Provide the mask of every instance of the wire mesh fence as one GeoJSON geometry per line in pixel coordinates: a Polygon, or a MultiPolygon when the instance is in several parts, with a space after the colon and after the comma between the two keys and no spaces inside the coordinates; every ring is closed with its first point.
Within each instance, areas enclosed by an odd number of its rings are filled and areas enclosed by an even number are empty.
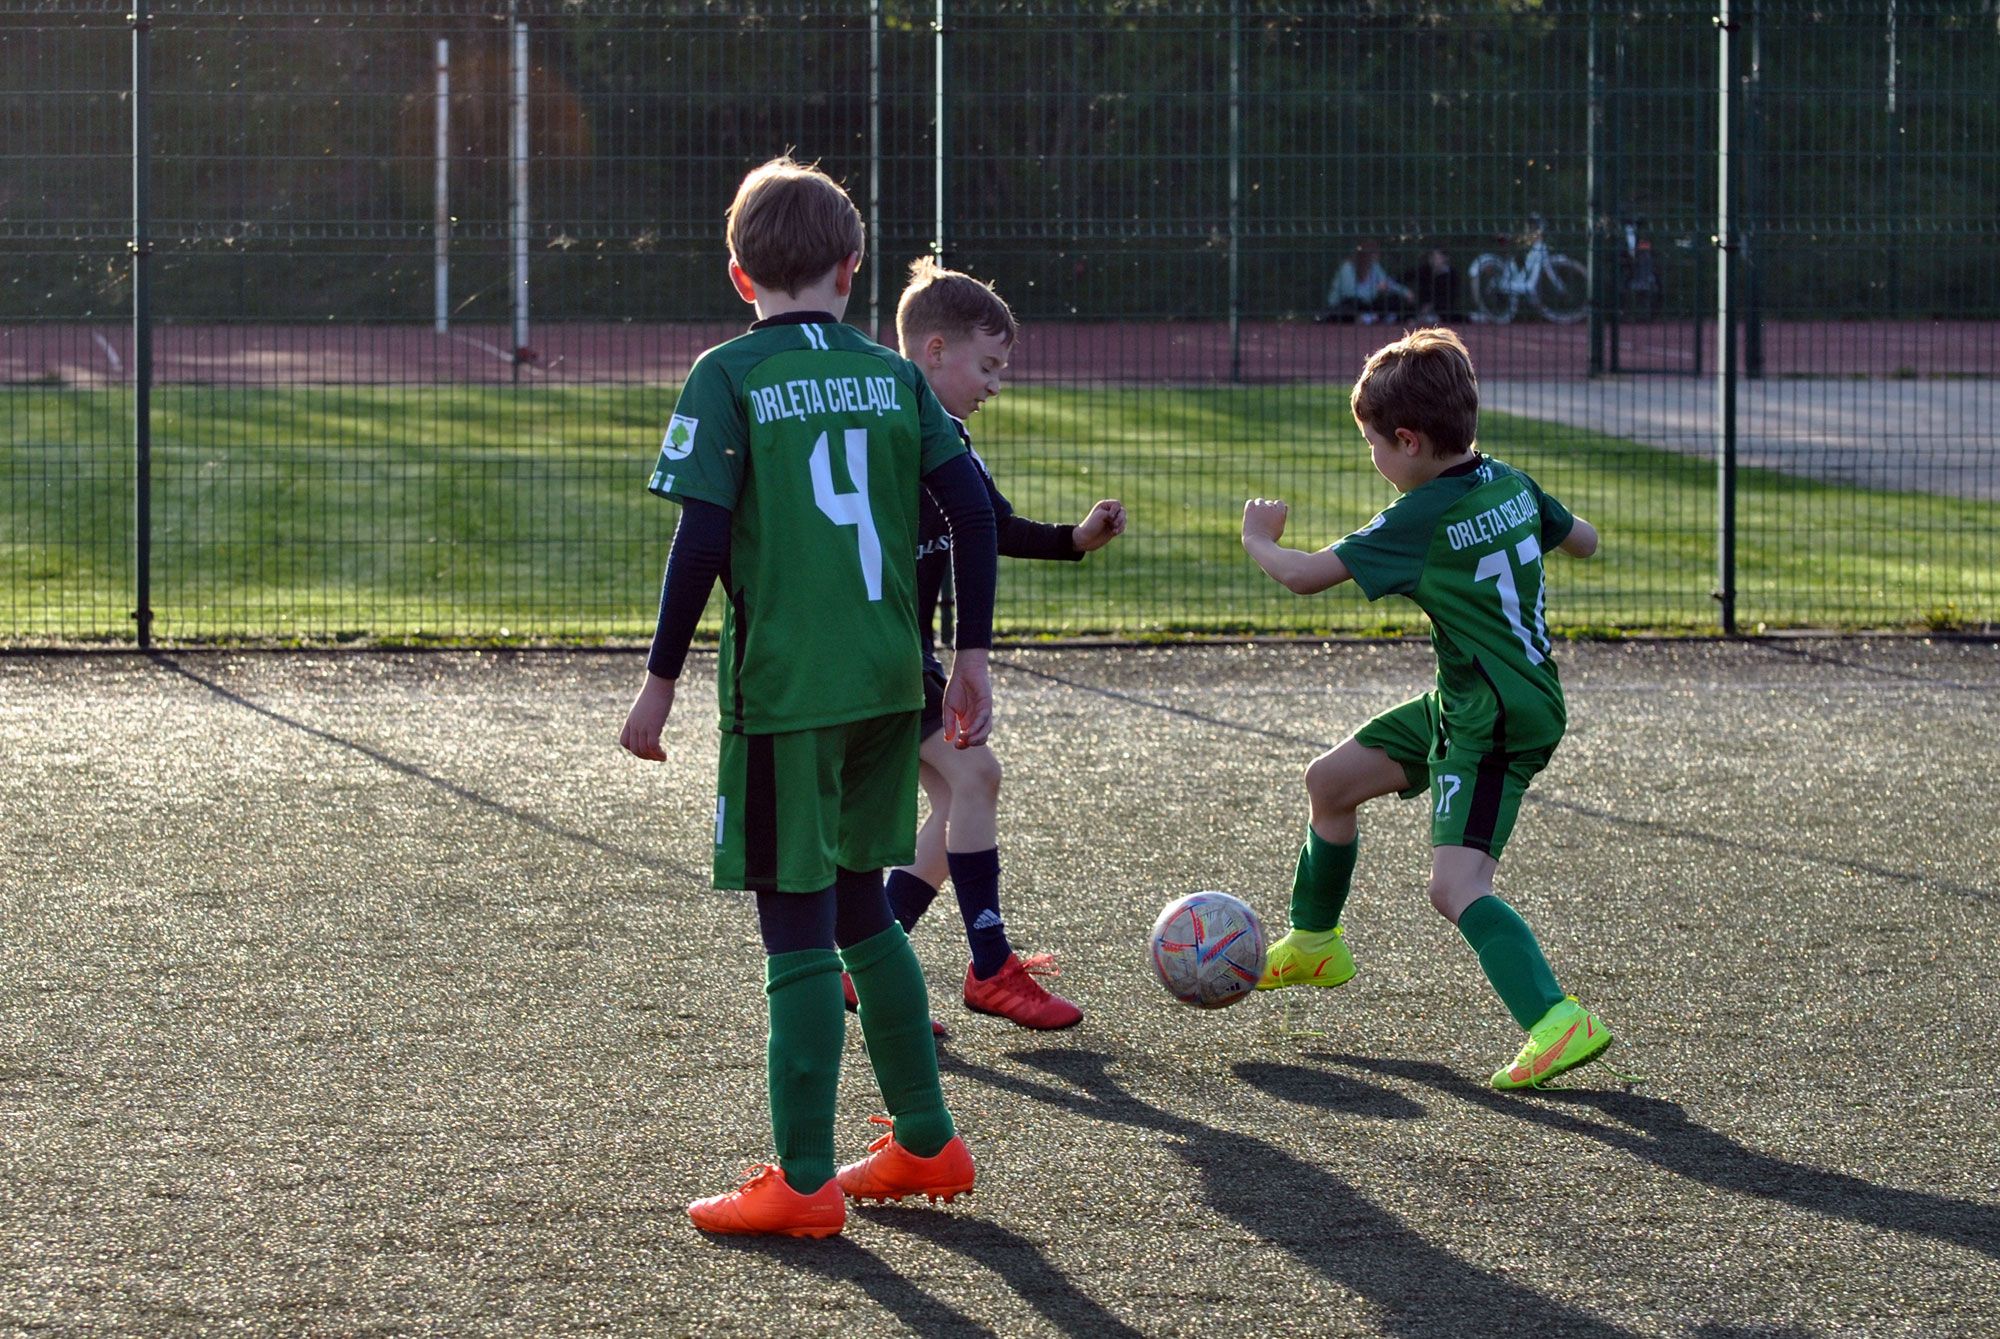
{"type": "Polygon", "coordinates": [[[1550,616],[1573,630],[1739,626],[1990,627],[2000,619],[1997,436],[2000,419],[2000,19],[1989,2],[1451,3],[1418,7],[1239,0],[517,0],[0,3],[0,641],[612,639],[644,637],[674,514],[643,488],[678,382],[695,355],[749,318],[724,278],[720,216],[745,169],[788,149],[843,179],[869,225],[869,254],[846,317],[888,341],[906,263],[931,253],[994,282],[1025,322],[1007,389],[971,422],[977,445],[1022,513],[1076,519],[1101,495],[1125,499],[1132,531],[1086,564],[1007,564],[997,622],[1011,636],[1358,632],[1412,626],[1416,611],[1343,596],[1297,601],[1255,573],[1234,539],[1244,496],[1291,499],[1293,543],[1330,543],[1390,500],[1347,413],[1347,390],[1367,353],[1421,319],[1462,332],[1482,374],[1482,446],[1524,467],[1607,534],[1602,560],[1560,566],[1550,616]]]}

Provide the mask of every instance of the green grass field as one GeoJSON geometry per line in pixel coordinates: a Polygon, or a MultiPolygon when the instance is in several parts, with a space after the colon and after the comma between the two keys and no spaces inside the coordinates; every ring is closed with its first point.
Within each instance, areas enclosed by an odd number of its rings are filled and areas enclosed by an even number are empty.
{"type": "MultiPolygon", "coordinates": [[[[646,637],[675,511],[643,489],[673,389],[313,388],[274,390],[171,386],[154,393],[152,606],[161,640],[614,640],[646,637]]],[[[1077,519],[1098,496],[1121,496],[1132,514],[1128,537],[1082,564],[1005,564],[998,622],[1012,636],[1355,633],[1415,629],[1422,619],[1405,601],[1370,606],[1351,589],[1299,600],[1261,577],[1235,542],[1242,499],[1257,493],[1293,502],[1292,543],[1319,546],[1362,523],[1390,499],[1347,416],[1345,387],[1268,386],[1222,390],[1012,388],[974,422],[980,448],[1018,510],[1037,519],[1077,519]]],[[[1955,627],[2000,621],[2000,579],[1978,552],[1991,515],[1977,503],[1820,484],[1765,471],[1744,471],[1739,498],[1739,616],[1744,626],[1955,627]]],[[[0,638],[14,642],[116,640],[131,636],[133,493],[128,394],[36,386],[0,390],[0,638]]],[[[1706,461],[1538,420],[1486,415],[1481,445],[1529,471],[1606,534],[1600,559],[1556,564],[1550,623],[1575,632],[1715,629],[1715,476],[1706,461]]]]}

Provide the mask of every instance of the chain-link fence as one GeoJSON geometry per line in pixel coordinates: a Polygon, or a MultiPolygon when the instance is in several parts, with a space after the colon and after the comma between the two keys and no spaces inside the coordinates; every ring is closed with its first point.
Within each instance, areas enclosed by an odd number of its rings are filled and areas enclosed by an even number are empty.
{"type": "Polygon", "coordinates": [[[1363,631],[1409,625],[1415,612],[1342,595],[1300,602],[1257,575],[1234,539],[1245,495],[1290,498],[1294,543],[1329,543],[1389,500],[1346,411],[1346,391],[1367,352],[1420,318],[1459,328],[1482,372],[1482,445],[1527,469],[1606,532],[1602,560],[1558,566],[1550,616],[1568,628],[1991,627],[1999,618],[2000,412],[2000,15],[1989,0],[1376,5],[1234,0],[517,0],[0,1],[0,641],[643,638],[674,516],[643,487],[679,379],[694,356],[748,318],[724,278],[720,216],[744,170],[787,149],[843,179],[869,223],[870,253],[847,318],[887,338],[907,261],[929,251],[996,283],[1026,323],[1008,387],[970,425],[1003,488],[1025,515],[1074,520],[1100,495],[1128,502],[1131,533],[1082,565],[1005,564],[998,624],[1014,635],[1363,631]]]}

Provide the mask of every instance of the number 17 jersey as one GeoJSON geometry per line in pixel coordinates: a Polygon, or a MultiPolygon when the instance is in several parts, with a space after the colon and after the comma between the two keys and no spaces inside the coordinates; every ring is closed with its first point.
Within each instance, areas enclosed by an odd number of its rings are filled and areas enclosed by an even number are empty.
{"type": "Polygon", "coordinates": [[[1481,453],[1400,496],[1371,522],[1333,547],[1370,601],[1395,593],[1409,597],[1429,614],[1438,664],[1437,685],[1444,730],[1452,745],[1481,752],[1516,752],[1553,747],[1565,732],[1566,707],[1547,632],[1543,557],[1566,538],[1574,525],[1573,515],[1524,473],[1481,453]]]}
{"type": "Polygon", "coordinates": [[[966,449],[919,370],[901,356],[822,314],[792,314],[758,322],[749,333],[706,351],[691,369],[667,429],[649,490],[663,497],[712,503],[731,510],[730,557],[722,577],[727,601],[718,668],[720,728],[736,734],[786,733],[921,709],[923,698],[914,566],[922,476],[966,449]]]}

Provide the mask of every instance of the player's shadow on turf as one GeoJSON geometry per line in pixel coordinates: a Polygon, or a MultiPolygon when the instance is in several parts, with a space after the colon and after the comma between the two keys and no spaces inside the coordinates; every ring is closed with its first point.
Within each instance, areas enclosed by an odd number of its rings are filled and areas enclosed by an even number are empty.
{"type": "Polygon", "coordinates": [[[905,1326],[910,1334],[990,1334],[989,1327],[924,1291],[875,1253],[843,1237],[815,1240],[743,1236],[713,1238],[715,1248],[763,1256],[799,1272],[818,1275],[838,1284],[852,1284],[905,1326]]]}
{"type": "MultiPolygon", "coordinates": [[[[1069,1085],[1058,1087],[954,1056],[939,1056],[944,1071],[1090,1119],[1157,1131],[1172,1137],[1166,1145],[1200,1174],[1201,1193],[1214,1211],[1372,1304],[1370,1319],[1386,1333],[1418,1339],[1454,1339],[1491,1332],[1495,1316],[1533,1318],[1527,1329],[1595,1339],[1624,1339],[1630,1332],[1468,1262],[1433,1244],[1349,1184],[1262,1139],[1211,1127],[1150,1105],[1128,1094],[1109,1071],[1111,1058],[1096,1052],[1050,1049],[1011,1053],[1008,1058],[1069,1085]]],[[[1296,1066],[1245,1066],[1287,1087],[1297,1084],[1296,1066]]],[[[1422,1109],[1407,1099],[1388,1093],[1387,1110],[1422,1109]]]]}
{"type": "Polygon", "coordinates": [[[351,751],[397,773],[428,784],[491,813],[515,820],[540,832],[658,872],[671,873],[706,882],[707,875],[656,856],[614,845],[592,836],[565,828],[538,814],[503,803],[376,749],[314,726],[257,703],[178,663],[172,657],[155,652],[149,656],[155,665],[203,687],[223,701],[328,744],[351,751]]]}
{"type": "Polygon", "coordinates": [[[1928,1237],[2000,1258],[2000,1209],[1949,1196],[1878,1185],[1851,1175],[1797,1164],[1745,1146],[1690,1119],[1678,1103],[1632,1093],[1579,1090],[1548,1090],[1532,1095],[1503,1095],[1433,1062],[1309,1052],[1309,1057],[1372,1073],[1405,1078],[1500,1113],[1594,1139],[1668,1171],[1711,1186],[1873,1226],[1928,1237]],[[1582,1117],[1579,1108],[1609,1118],[1609,1123],[1582,1117]]]}
{"type": "Polygon", "coordinates": [[[1427,1114],[1427,1108],[1406,1096],[1329,1071],[1296,1065],[1261,1062],[1239,1062],[1231,1071],[1247,1083],[1282,1099],[1341,1114],[1393,1119],[1417,1119],[1427,1114]]]}
{"type": "Polygon", "coordinates": [[[991,1221],[918,1209],[881,1208],[861,1211],[869,1218],[900,1231],[923,1238],[967,1257],[975,1265],[995,1272],[1006,1281],[1014,1295],[1029,1303],[1053,1326],[1068,1334],[1108,1339],[1143,1339],[1144,1333],[1124,1323],[1049,1262],[1041,1246],[991,1221]]]}

